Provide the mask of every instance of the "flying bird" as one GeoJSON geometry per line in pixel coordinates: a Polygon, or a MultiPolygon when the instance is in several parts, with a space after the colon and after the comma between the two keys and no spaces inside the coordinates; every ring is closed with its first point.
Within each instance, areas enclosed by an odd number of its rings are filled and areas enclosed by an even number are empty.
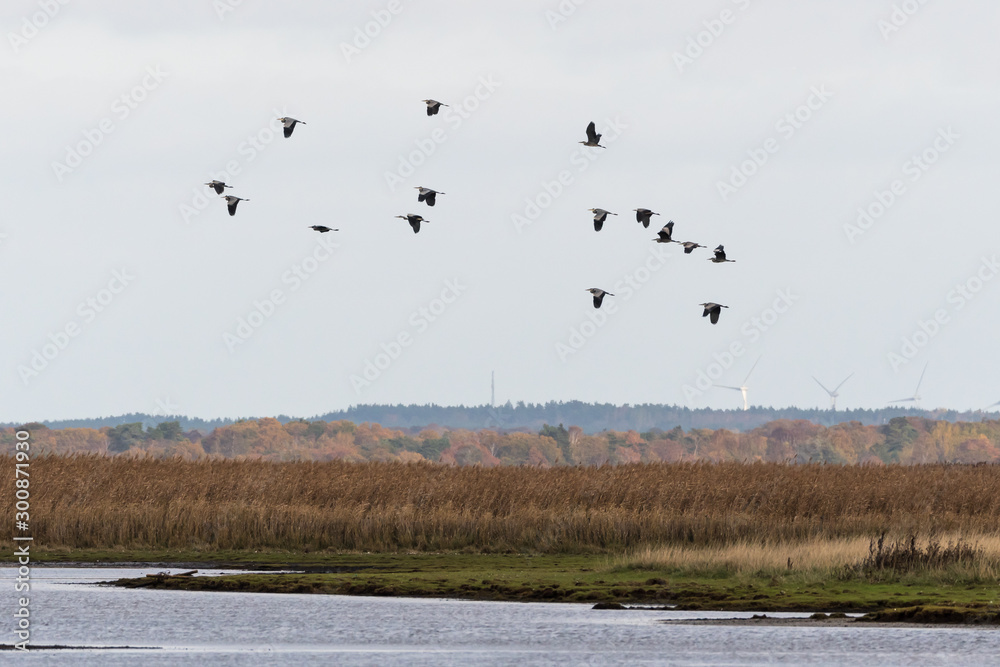
{"type": "Polygon", "coordinates": [[[420,215],[412,214],[408,214],[404,216],[400,215],[395,216],[395,217],[407,220],[412,229],[415,234],[420,231],[420,226],[422,222],[426,223],[430,221],[423,219],[420,215]]]}
{"type": "Polygon", "coordinates": [[[339,231],[339,229],[333,229],[323,225],[312,225],[308,227],[320,233],[324,233],[332,231],[339,231]]]}
{"type": "Polygon", "coordinates": [[[295,126],[298,122],[304,125],[307,123],[290,117],[283,117],[277,119],[283,123],[284,131],[284,137],[288,138],[291,136],[295,126]]]}
{"type": "Polygon", "coordinates": [[[601,138],[601,134],[596,133],[595,123],[592,120],[586,128],[587,142],[577,142],[586,146],[606,148],[606,147],[600,145],[599,142],[601,138]]]}
{"type": "Polygon", "coordinates": [[[658,233],[658,238],[652,239],[658,243],[668,243],[672,241],[672,233],[674,222],[671,221],[664,225],[658,233]]]}
{"type": "Polygon", "coordinates": [[[436,191],[432,189],[419,186],[414,186],[418,191],[418,202],[424,202],[429,206],[434,206],[436,202],[436,196],[439,194],[447,194],[445,193],[436,191]]]}
{"type": "Polygon", "coordinates": [[[645,208],[633,209],[636,213],[636,220],[643,225],[644,228],[648,228],[651,221],[651,215],[661,215],[645,208]]]}
{"type": "Polygon", "coordinates": [[[683,246],[685,254],[690,254],[694,249],[698,248],[702,248],[707,247],[694,242],[683,242],[683,243],[675,241],[677,243],[683,246]]]}
{"type": "Polygon", "coordinates": [[[590,292],[593,296],[593,302],[594,308],[600,308],[602,304],[603,300],[605,296],[615,296],[615,295],[598,288],[590,288],[585,291],[590,292]]]}
{"type": "Polygon", "coordinates": [[[616,213],[612,213],[600,208],[587,209],[594,213],[594,225],[595,231],[601,231],[604,223],[608,215],[617,215],[616,213]]]}
{"type": "Polygon", "coordinates": [[[232,188],[233,186],[228,185],[224,182],[216,180],[212,180],[211,182],[205,183],[205,185],[211,187],[215,190],[217,194],[223,194],[224,188],[232,188]]]}
{"type": "Polygon", "coordinates": [[[707,302],[698,305],[704,306],[703,317],[710,316],[710,321],[713,325],[718,322],[722,308],[728,308],[728,306],[723,305],[712,302],[707,302]]]}
{"type": "Polygon", "coordinates": [[[724,250],[724,246],[720,244],[714,251],[714,257],[709,260],[715,263],[731,262],[735,262],[735,260],[729,260],[726,258],[726,254],[724,250]]]}
{"type": "Polygon", "coordinates": [[[223,197],[227,202],[229,214],[231,216],[235,216],[238,203],[241,201],[249,201],[249,199],[244,199],[239,197],[227,195],[223,197]]]}
{"type": "Polygon", "coordinates": [[[427,100],[422,100],[427,106],[426,112],[428,116],[436,115],[439,111],[441,106],[450,106],[432,99],[425,99],[427,100]]]}

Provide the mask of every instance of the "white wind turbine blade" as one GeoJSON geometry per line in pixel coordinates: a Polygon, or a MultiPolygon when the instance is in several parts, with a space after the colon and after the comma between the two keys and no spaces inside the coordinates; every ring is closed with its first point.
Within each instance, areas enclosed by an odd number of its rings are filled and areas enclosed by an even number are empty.
{"type": "Polygon", "coordinates": [[[834,392],[825,387],[815,376],[812,376],[812,377],[823,390],[830,395],[831,399],[834,395],[834,392]]]}
{"type": "Polygon", "coordinates": [[[842,381],[834,390],[834,392],[837,392],[841,386],[845,383],[852,377],[853,377],[854,373],[853,372],[842,381]]]}
{"type": "Polygon", "coordinates": [[[747,382],[749,378],[756,366],[759,362],[761,357],[759,356],[750,370],[744,381],[743,385],[746,386],[747,382]]]}
{"type": "Polygon", "coordinates": [[[919,397],[919,389],[923,379],[924,375],[926,372],[929,362],[924,364],[925,366],[919,379],[916,388],[913,398],[918,401],[919,397]]]}

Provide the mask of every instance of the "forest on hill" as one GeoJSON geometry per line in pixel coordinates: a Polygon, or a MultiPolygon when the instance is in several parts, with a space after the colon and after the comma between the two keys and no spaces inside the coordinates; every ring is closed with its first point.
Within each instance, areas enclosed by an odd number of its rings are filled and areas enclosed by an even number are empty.
{"type": "MultiPolygon", "coordinates": [[[[1000,463],[1000,420],[958,422],[912,417],[894,417],[882,426],[852,422],[825,426],[804,420],[775,420],[740,433],[727,429],[693,429],[608,430],[588,435],[582,427],[544,424],[539,430],[468,429],[437,427],[394,429],[370,422],[293,420],[283,423],[274,418],[250,419],[219,427],[206,435],[197,430],[185,431],[179,421],[167,421],[148,428],[138,421],[110,427],[53,429],[39,423],[21,426],[31,432],[33,454],[92,454],[120,456],[202,458],[253,458],[275,461],[430,461],[456,465],[526,465],[537,466],[582,465],[586,466],[647,462],[722,461],[816,462],[844,464],[1000,463]]],[[[17,427],[0,428],[0,454],[13,454],[17,427]]]]}
{"type": "MultiPolygon", "coordinates": [[[[834,410],[796,407],[776,408],[755,406],[745,411],[740,409],[720,410],[705,408],[693,409],[676,405],[654,404],[621,405],[571,401],[539,403],[509,402],[501,406],[383,405],[359,405],[310,417],[309,421],[350,421],[356,423],[376,423],[391,428],[411,429],[433,426],[455,429],[477,430],[482,429],[526,429],[537,432],[546,424],[573,424],[589,435],[608,430],[646,432],[655,429],[724,429],[745,432],[776,420],[805,420],[824,426],[855,422],[865,425],[885,425],[893,418],[914,416],[935,420],[972,422],[988,418],[1000,418],[1000,412],[985,413],[981,411],[927,410],[896,406],[877,409],[834,410]]],[[[82,419],[51,420],[42,422],[51,429],[112,427],[138,422],[148,429],[163,421],[178,421],[185,431],[198,430],[205,436],[216,428],[236,423],[239,419],[204,419],[179,415],[131,413],[124,415],[82,419]]],[[[274,419],[283,424],[301,420],[287,415],[277,415],[274,419]]],[[[14,422],[0,426],[17,426],[14,422]]]]}

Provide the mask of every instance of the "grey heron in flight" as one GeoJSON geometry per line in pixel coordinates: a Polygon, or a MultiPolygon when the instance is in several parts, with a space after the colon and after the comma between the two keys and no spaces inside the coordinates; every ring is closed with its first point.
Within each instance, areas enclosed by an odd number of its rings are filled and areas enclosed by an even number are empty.
{"type": "Polygon", "coordinates": [[[829,396],[831,400],[831,409],[836,412],[836,400],[839,395],[839,388],[851,378],[854,374],[853,372],[832,390],[826,388],[814,375],[813,378],[829,396]]]}
{"type": "Polygon", "coordinates": [[[282,117],[277,119],[283,123],[283,128],[284,137],[288,138],[291,136],[295,126],[298,122],[304,125],[307,123],[290,117],[282,117]]]}
{"type": "Polygon", "coordinates": [[[719,304],[712,302],[698,304],[704,307],[703,317],[710,316],[710,321],[713,325],[718,322],[722,308],[728,308],[728,306],[719,304]]]}
{"type": "Polygon", "coordinates": [[[658,233],[658,237],[652,240],[658,243],[667,243],[672,242],[672,231],[675,223],[671,221],[664,225],[658,233]]]}
{"type": "Polygon", "coordinates": [[[595,124],[592,120],[588,125],[586,129],[587,141],[585,142],[577,142],[586,146],[606,148],[606,147],[600,145],[599,142],[602,135],[597,133],[595,124]]]}
{"type": "Polygon", "coordinates": [[[598,288],[590,288],[585,291],[590,292],[593,296],[593,302],[594,308],[600,308],[602,304],[603,300],[605,296],[615,296],[614,294],[610,293],[598,288]]]}
{"type": "Polygon", "coordinates": [[[430,221],[423,219],[420,215],[412,214],[408,214],[406,215],[397,215],[395,217],[407,220],[412,229],[415,234],[419,232],[421,223],[427,223],[430,221]]]}
{"type": "Polygon", "coordinates": [[[450,106],[432,99],[421,100],[427,105],[426,112],[428,116],[436,115],[439,111],[441,106],[450,106]]]}
{"type": "Polygon", "coordinates": [[[227,195],[223,197],[227,202],[229,215],[231,216],[235,216],[238,203],[241,201],[249,201],[249,199],[244,199],[239,197],[227,195]]]}
{"type": "Polygon", "coordinates": [[[643,225],[644,228],[648,228],[651,221],[651,215],[661,215],[646,208],[633,209],[636,213],[636,220],[643,225]]]}
{"type": "Polygon", "coordinates": [[[204,184],[214,189],[217,194],[223,194],[225,188],[232,188],[233,186],[228,185],[224,182],[217,180],[213,180],[204,184]]]}
{"type": "Polygon", "coordinates": [[[730,260],[726,258],[726,254],[724,248],[724,246],[720,244],[714,251],[714,257],[709,260],[714,263],[735,262],[735,260],[730,260]]]}
{"type": "Polygon", "coordinates": [[[683,246],[685,254],[691,254],[695,248],[702,248],[707,247],[697,243],[688,241],[683,243],[676,241],[674,242],[683,246]]]}
{"type": "Polygon", "coordinates": [[[436,202],[436,196],[439,194],[447,194],[438,191],[420,186],[414,186],[418,191],[418,202],[424,202],[429,206],[433,207],[436,202]]]}
{"type": "Polygon", "coordinates": [[[593,219],[595,231],[601,231],[603,225],[606,220],[608,215],[616,215],[618,214],[599,208],[587,209],[595,214],[593,219]]]}
{"type": "Polygon", "coordinates": [[[308,227],[320,233],[324,233],[332,231],[339,231],[339,229],[335,229],[322,225],[312,225],[308,227]]]}

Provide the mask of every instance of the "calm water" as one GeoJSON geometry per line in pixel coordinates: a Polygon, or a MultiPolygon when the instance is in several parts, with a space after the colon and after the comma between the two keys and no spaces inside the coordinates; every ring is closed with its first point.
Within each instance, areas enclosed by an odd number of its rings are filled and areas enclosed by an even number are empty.
{"type": "MultiPolygon", "coordinates": [[[[131,590],[97,586],[95,582],[156,572],[161,569],[33,568],[31,595],[32,644],[87,646],[151,646],[157,650],[71,650],[0,653],[0,664],[144,665],[203,664],[234,665],[458,665],[589,664],[744,665],[961,665],[1000,665],[1000,631],[967,628],[796,628],[663,625],[658,620],[750,616],[736,613],[637,611],[593,611],[588,604],[508,603],[333,596],[131,590]]],[[[15,611],[14,570],[0,567],[0,613],[4,619],[2,643],[13,643],[11,612],[15,611]]]]}

